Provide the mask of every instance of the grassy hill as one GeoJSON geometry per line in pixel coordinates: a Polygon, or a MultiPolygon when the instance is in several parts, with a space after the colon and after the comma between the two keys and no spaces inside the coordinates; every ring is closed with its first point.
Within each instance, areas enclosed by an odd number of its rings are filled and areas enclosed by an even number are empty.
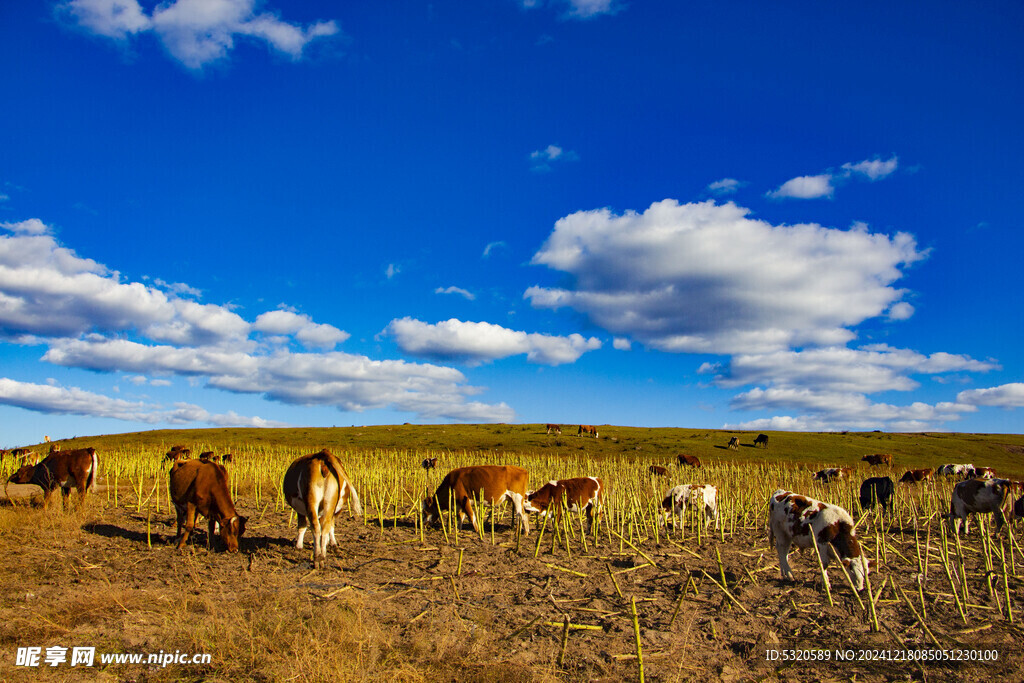
{"type": "Polygon", "coordinates": [[[752,445],[757,432],[671,428],[645,428],[599,425],[600,438],[576,437],[575,426],[564,425],[563,435],[547,435],[542,424],[407,425],[330,428],[160,430],[123,434],[82,437],[62,441],[65,447],[134,448],[161,453],[176,443],[225,453],[240,447],[277,449],[282,448],[311,452],[326,447],[342,453],[347,450],[400,449],[412,451],[490,451],[557,455],[584,452],[590,456],[633,457],[654,463],[672,461],[679,452],[695,455],[705,462],[781,462],[798,466],[847,465],[857,463],[864,454],[892,453],[895,467],[933,467],[950,462],[995,467],[1001,476],[1024,480],[1024,435],[974,434],[933,432],[921,433],[852,432],[832,433],[769,432],[769,449],[756,448],[752,445]],[[725,448],[730,436],[738,436],[741,445],[736,451],[725,448]]]}

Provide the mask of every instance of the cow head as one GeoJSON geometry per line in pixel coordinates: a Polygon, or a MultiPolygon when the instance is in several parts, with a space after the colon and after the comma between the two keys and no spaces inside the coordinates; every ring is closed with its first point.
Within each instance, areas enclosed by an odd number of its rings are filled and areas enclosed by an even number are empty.
{"type": "Polygon", "coordinates": [[[865,585],[865,580],[869,573],[873,562],[862,555],[851,558],[842,558],[841,561],[843,565],[848,571],[857,591],[863,590],[865,585]]]}
{"type": "Polygon", "coordinates": [[[238,552],[240,538],[244,534],[247,520],[246,517],[236,515],[220,525],[220,535],[222,539],[227,547],[227,551],[233,553],[238,552]]]}
{"type": "Polygon", "coordinates": [[[36,466],[32,465],[24,465],[10,476],[7,483],[24,484],[32,483],[32,479],[35,472],[36,466]]]}
{"type": "Polygon", "coordinates": [[[423,500],[421,504],[421,509],[423,517],[423,523],[427,525],[434,525],[440,518],[440,511],[436,498],[428,497],[423,500]]]}

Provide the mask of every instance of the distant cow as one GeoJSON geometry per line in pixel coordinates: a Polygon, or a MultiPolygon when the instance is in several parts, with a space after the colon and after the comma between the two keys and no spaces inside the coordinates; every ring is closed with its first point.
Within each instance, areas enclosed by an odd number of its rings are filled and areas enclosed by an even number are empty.
{"type": "Polygon", "coordinates": [[[549,435],[553,433],[561,435],[562,431],[561,426],[557,424],[552,424],[548,423],[550,424],[546,424],[546,430],[549,435]]]}
{"type": "Polygon", "coordinates": [[[872,466],[883,465],[892,465],[892,454],[874,454],[872,455],[863,455],[862,460],[872,466]]]}
{"type": "Polygon", "coordinates": [[[523,527],[524,534],[528,535],[530,529],[528,516],[524,508],[528,475],[526,470],[513,466],[484,465],[458,468],[449,472],[442,481],[434,496],[423,501],[422,509],[425,523],[431,524],[440,519],[440,512],[449,510],[451,497],[457,507],[460,525],[468,517],[473,529],[480,533],[473,501],[478,497],[482,502],[492,506],[505,500],[511,501],[523,527]]]}
{"type": "Polygon", "coordinates": [[[203,452],[199,455],[199,460],[203,462],[218,462],[219,458],[215,455],[213,451],[203,452]]]}
{"type": "Polygon", "coordinates": [[[701,467],[701,461],[695,456],[687,454],[677,454],[677,461],[679,466],[701,467]]]}
{"type": "MultiPolygon", "coordinates": [[[[815,543],[823,565],[826,569],[833,555],[848,569],[857,591],[863,589],[871,565],[857,540],[852,517],[843,508],[780,489],[773,493],[769,502],[769,519],[770,537],[778,552],[781,575],[783,579],[795,580],[788,558],[791,547],[809,548],[815,543]]],[[[823,578],[828,581],[827,572],[823,578]]]]}
{"type": "Polygon", "coordinates": [[[594,477],[581,477],[550,481],[535,492],[528,493],[524,508],[528,512],[539,512],[543,518],[552,506],[559,510],[564,502],[571,513],[581,509],[585,511],[589,527],[592,527],[594,514],[604,495],[604,487],[601,479],[594,477]]]}
{"type": "Polygon", "coordinates": [[[424,470],[428,471],[432,469],[436,468],[438,457],[434,457],[432,458],[426,458],[422,461],[421,466],[424,470]]]}
{"type": "Polygon", "coordinates": [[[667,492],[662,502],[663,515],[673,514],[678,515],[681,523],[684,519],[685,513],[688,506],[692,506],[703,514],[705,528],[714,520],[716,529],[718,527],[717,488],[709,484],[682,484],[674,487],[667,492]]]}
{"type": "Polygon", "coordinates": [[[598,427],[591,425],[580,425],[578,431],[578,436],[588,434],[592,434],[595,438],[599,438],[598,431],[598,427]]]}
{"type": "Polygon", "coordinates": [[[954,488],[951,496],[950,513],[948,517],[951,521],[955,532],[959,534],[962,523],[965,536],[968,532],[968,515],[972,513],[993,513],[995,520],[995,531],[999,530],[1006,521],[1002,509],[1009,495],[1012,482],[1002,479],[983,480],[977,479],[970,479],[958,483],[954,488]]]}
{"type": "Polygon", "coordinates": [[[887,477],[874,477],[866,479],[861,485],[859,495],[859,501],[862,510],[872,509],[877,502],[882,509],[888,511],[891,516],[893,512],[894,483],[891,478],[887,477]]]}
{"type": "Polygon", "coordinates": [[[1024,519],[1024,494],[1015,501],[1013,508],[1013,515],[1015,520],[1024,519]]]}
{"type": "Polygon", "coordinates": [[[973,478],[976,472],[975,467],[971,464],[947,464],[940,466],[937,470],[937,474],[945,476],[954,476],[962,479],[973,478]]]}
{"type": "Polygon", "coordinates": [[[754,441],[754,447],[761,446],[767,449],[768,445],[768,435],[762,433],[757,436],[754,441]]]}
{"type": "Polygon", "coordinates": [[[668,470],[664,467],[656,465],[651,465],[648,469],[649,474],[652,476],[656,476],[663,477],[668,475],[668,470]]]}
{"type": "Polygon", "coordinates": [[[170,450],[165,455],[165,460],[168,461],[175,462],[181,460],[186,460],[190,458],[191,454],[190,449],[180,446],[172,446],[170,450]]]}
{"type": "Polygon", "coordinates": [[[728,444],[728,448],[738,450],[739,444],[739,439],[736,435],[730,438],[728,444]]]}
{"type": "Polygon", "coordinates": [[[224,454],[222,457],[222,462],[225,464],[233,464],[233,454],[224,454]]]}
{"type": "Polygon", "coordinates": [[[197,513],[208,519],[207,547],[211,548],[216,525],[219,524],[221,538],[227,547],[228,552],[238,552],[240,539],[244,532],[247,519],[238,515],[230,494],[227,470],[220,464],[195,460],[178,460],[170,470],[170,492],[177,514],[177,548],[183,549],[194,527],[197,513]]]}
{"type": "Polygon", "coordinates": [[[846,478],[853,472],[852,468],[848,467],[844,467],[842,468],[826,468],[819,471],[813,475],[812,480],[819,481],[825,483],[829,483],[835,480],[846,478]]]}
{"type": "Polygon", "coordinates": [[[51,454],[37,465],[25,465],[10,476],[7,483],[24,484],[32,484],[40,487],[44,494],[43,504],[44,509],[48,508],[52,495],[57,488],[61,488],[63,508],[68,508],[70,490],[73,485],[79,493],[79,509],[84,504],[87,493],[95,491],[98,474],[98,456],[94,448],[82,448],[51,454]]]}
{"type": "Polygon", "coordinates": [[[975,470],[975,475],[973,476],[983,479],[994,479],[996,474],[996,469],[989,467],[976,467],[975,470]]]}
{"type": "Polygon", "coordinates": [[[899,479],[900,483],[915,483],[923,481],[931,481],[933,478],[933,470],[930,468],[925,468],[923,469],[917,469],[909,470],[899,479]]]}
{"type": "Polygon", "coordinates": [[[297,514],[298,528],[296,548],[302,549],[304,537],[311,523],[314,536],[314,569],[325,567],[327,544],[337,546],[335,535],[335,515],[342,511],[347,501],[351,501],[355,514],[362,515],[359,497],[339,459],[327,449],[320,452],[300,457],[291,464],[285,474],[283,482],[283,492],[286,500],[297,514]]]}

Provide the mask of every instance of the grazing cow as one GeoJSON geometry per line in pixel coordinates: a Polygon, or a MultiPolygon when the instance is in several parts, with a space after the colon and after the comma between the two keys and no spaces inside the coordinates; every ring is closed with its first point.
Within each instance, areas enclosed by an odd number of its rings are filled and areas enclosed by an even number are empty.
{"type": "Polygon", "coordinates": [[[975,477],[988,480],[995,478],[996,472],[995,468],[987,467],[979,467],[975,469],[975,477]]]}
{"type": "Polygon", "coordinates": [[[819,471],[813,475],[812,480],[828,483],[838,479],[842,479],[847,477],[854,471],[849,467],[844,467],[842,468],[826,468],[819,471]]]}
{"type": "MultiPolygon", "coordinates": [[[[777,549],[782,579],[796,580],[787,559],[792,546],[809,549],[815,543],[824,567],[827,568],[833,556],[847,568],[858,592],[863,589],[866,577],[870,570],[870,564],[857,540],[852,517],[843,508],[779,489],[773,493],[769,502],[770,536],[777,549]]],[[[827,571],[823,578],[828,582],[827,571]]]]}
{"type": "Polygon", "coordinates": [[[592,425],[580,425],[578,431],[578,436],[586,434],[592,434],[595,438],[599,438],[598,431],[597,427],[592,425]]]}
{"type": "Polygon", "coordinates": [[[285,474],[283,482],[283,491],[285,498],[297,514],[298,534],[295,545],[299,549],[303,549],[303,540],[309,524],[312,524],[314,536],[314,569],[325,567],[327,544],[337,546],[334,529],[335,515],[341,512],[346,502],[350,500],[355,514],[362,515],[359,497],[339,459],[327,449],[320,452],[300,457],[291,464],[285,474]]]}
{"type": "Polygon", "coordinates": [[[558,435],[562,434],[561,426],[557,424],[550,424],[550,423],[546,425],[547,434],[551,434],[554,433],[558,435]]]}
{"type": "Polygon", "coordinates": [[[224,454],[221,459],[224,464],[233,464],[233,455],[231,454],[224,454]]]}
{"type": "Polygon", "coordinates": [[[95,491],[98,474],[98,456],[94,448],[89,447],[51,454],[37,465],[25,465],[10,476],[7,483],[38,485],[44,492],[43,508],[47,509],[52,495],[58,487],[62,492],[62,502],[65,510],[68,506],[71,486],[76,488],[79,494],[79,508],[83,507],[87,492],[95,491]]]}
{"type": "Polygon", "coordinates": [[[757,436],[754,441],[754,447],[761,446],[767,449],[768,445],[768,435],[762,433],[757,436]]]}
{"type": "Polygon", "coordinates": [[[952,476],[964,479],[973,478],[976,472],[975,467],[971,464],[947,464],[940,466],[937,470],[937,474],[945,476],[952,476]]]}
{"type": "Polygon", "coordinates": [[[739,439],[736,435],[730,438],[728,444],[728,448],[735,450],[738,450],[739,444],[739,439]]]}
{"type": "Polygon", "coordinates": [[[863,481],[859,493],[859,501],[862,510],[872,509],[877,502],[883,510],[887,510],[891,516],[893,512],[894,483],[891,478],[887,477],[872,477],[863,481]]]}
{"type": "Polygon", "coordinates": [[[692,467],[700,467],[701,463],[699,459],[695,456],[690,455],[686,454],[678,454],[677,457],[678,465],[681,466],[685,465],[692,467]]]}
{"type": "Polygon", "coordinates": [[[704,513],[704,523],[705,529],[713,519],[718,529],[717,488],[709,484],[685,484],[678,485],[667,491],[662,503],[663,515],[666,519],[670,513],[678,515],[681,523],[683,522],[687,506],[692,506],[704,513]]]}
{"type": "Polygon", "coordinates": [[[951,520],[954,531],[959,535],[961,524],[963,525],[964,535],[968,534],[968,515],[972,513],[994,513],[996,532],[1006,523],[1002,508],[1009,495],[1012,482],[1004,479],[983,480],[979,479],[969,479],[959,483],[954,487],[951,498],[950,512],[947,517],[951,520]]]}
{"type": "Polygon", "coordinates": [[[594,477],[581,477],[550,481],[536,491],[528,493],[523,508],[528,512],[537,512],[544,518],[553,504],[556,509],[560,509],[564,501],[570,512],[575,512],[582,509],[587,513],[588,529],[592,528],[594,514],[604,496],[604,487],[601,479],[594,477]]]}
{"type": "Polygon", "coordinates": [[[219,533],[229,552],[238,552],[240,538],[244,534],[247,518],[237,514],[230,492],[227,470],[220,464],[195,460],[178,460],[170,470],[170,493],[177,512],[177,549],[184,547],[195,525],[197,513],[208,519],[207,547],[211,548],[216,525],[219,525],[219,533]]]}
{"type": "Polygon", "coordinates": [[[474,497],[492,506],[505,500],[512,501],[514,513],[518,515],[525,535],[529,534],[529,519],[524,507],[528,477],[527,470],[513,466],[482,465],[458,468],[451,471],[445,476],[432,498],[424,500],[422,506],[425,523],[432,524],[440,519],[440,512],[450,510],[450,497],[459,510],[459,524],[467,517],[476,533],[480,532],[473,503],[474,497]]]}
{"type": "Polygon", "coordinates": [[[925,468],[923,469],[917,469],[909,470],[903,475],[899,481],[901,483],[909,483],[911,484],[923,481],[931,481],[933,478],[933,470],[930,468],[925,468]]]}
{"type": "Polygon", "coordinates": [[[655,476],[664,477],[668,475],[668,470],[664,467],[656,465],[649,466],[648,471],[651,476],[655,476]]]}
{"type": "Polygon", "coordinates": [[[1013,508],[1013,516],[1015,520],[1024,519],[1024,494],[1015,501],[1013,508]]]}
{"type": "Polygon", "coordinates": [[[172,446],[170,450],[165,455],[164,460],[174,462],[181,460],[186,460],[190,458],[191,454],[190,449],[180,446],[172,446]]]}
{"type": "Polygon", "coordinates": [[[432,469],[436,468],[437,462],[437,456],[432,458],[426,458],[422,461],[421,466],[424,470],[428,471],[432,469]]]}
{"type": "Polygon", "coordinates": [[[213,451],[203,452],[199,455],[199,460],[203,462],[218,462],[219,458],[215,455],[213,451]]]}
{"type": "Polygon", "coordinates": [[[870,466],[885,465],[892,465],[892,454],[874,454],[872,455],[865,455],[862,457],[862,461],[867,462],[870,466]]]}

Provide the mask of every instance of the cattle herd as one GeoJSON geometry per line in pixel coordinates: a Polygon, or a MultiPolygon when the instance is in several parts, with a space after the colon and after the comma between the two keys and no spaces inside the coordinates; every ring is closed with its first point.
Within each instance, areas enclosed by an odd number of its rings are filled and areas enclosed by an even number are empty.
{"type": "MultiPolygon", "coordinates": [[[[434,494],[421,502],[423,524],[438,524],[444,512],[454,513],[459,527],[466,521],[481,534],[477,507],[510,503],[523,535],[530,534],[530,513],[545,517],[565,511],[583,514],[592,529],[607,491],[601,478],[586,476],[548,481],[535,491],[528,490],[529,473],[514,465],[480,465],[451,469],[441,480],[434,494]]],[[[857,540],[856,525],[847,509],[791,491],[777,489],[767,501],[767,532],[777,551],[782,579],[793,579],[789,558],[791,548],[816,548],[822,564],[822,575],[833,560],[840,564],[858,590],[863,587],[871,565],[857,540]]],[[[228,465],[234,457],[205,451],[194,459],[189,449],[175,445],[163,457],[169,464],[169,492],[177,513],[176,548],[184,548],[199,516],[208,520],[207,546],[219,535],[228,552],[237,552],[248,519],[238,514],[230,492],[228,465]]],[[[340,459],[327,449],[295,459],[284,474],[282,485],[284,499],[299,519],[295,548],[302,549],[306,531],[312,526],[314,543],[313,568],[326,567],[327,545],[335,545],[335,517],[347,507],[359,516],[363,513],[358,492],[340,459]]],[[[935,475],[959,479],[951,494],[947,519],[955,533],[967,533],[970,514],[993,514],[996,532],[1006,523],[1004,508],[1011,507],[1013,517],[1024,518],[1024,494],[1014,502],[1013,493],[1024,493],[1024,483],[997,478],[993,469],[964,464],[949,464],[933,469],[909,469],[898,481],[909,486],[932,480],[935,475]]],[[[78,491],[80,508],[89,492],[96,490],[100,458],[94,447],[62,451],[54,443],[42,461],[23,449],[7,453],[21,459],[21,466],[9,477],[7,484],[32,484],[42,488],[44,509],[59,487],[66,509],[72,487],[78,491]]],[[[705,529],[718,523],[718,488],[708,483],[687,483],[669,487],[660,503],[662,525],[693,510],[705,529]]],[[[858,492],[863,512],[879,507],[881,514],[893,515],[894,482],[888,475],[865,478],[858,492]]],[[[826,484],[854,476],[854,467],[829,467],[814,473],[810,480],[826,484]]],[[[860,459],[869,466],[893,466],[891,454],[870,454],[860,459]]],[[[702,466],[694,455],[677,455],[678,473],[702,466]]],[[[672,473],[668,467],[649,465],[651,477],[669,477],[672,473]]],[[[597,428],[580,424],[578,434],[597,436],[597,428]]],[[[420,463],[428,473],[439,464],[435,456],[420,463]]],[[[753,443],[767,448],[767,436],[762,434],[753,443]]],[[[548,433],[561,433],[561,426],[548,424],[548,433]]],[[[739,444],[734,436],[729,447],[739,444]]]]}

